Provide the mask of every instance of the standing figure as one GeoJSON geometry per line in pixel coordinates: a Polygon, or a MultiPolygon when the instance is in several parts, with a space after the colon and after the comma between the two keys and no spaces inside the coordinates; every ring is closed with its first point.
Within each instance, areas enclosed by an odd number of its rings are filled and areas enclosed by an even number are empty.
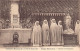
{"type": "Polygon", "coordinates": [[[58,39],[57,35],[58,25],[57,27],[56,20],[54,19],[51,20],[50,31],[51,41],[51,45],[57,45],[57,40],[58,42],[57,37],[58,39]]]}
{"type": "Polygon", "coordinates": [[[0,19],[0,29],[2,29],[2,21],[0,19]]]}
{"type": "Polygon", "coordinates": [[[80,37],[79,33],[80,29],[80,24],[78,19],[75,25],[75,33],[77,36],[77,41],[78,43],[78,40],[80,45],[80,40],[79,35],[80,37]]]}
{"type": "Polygon", "coordinates": [[[33,29],[32,36],[33,34],[33,41],[32,39],[33,43],[33,46],[40,46],[41,44],[41,26],[39,25],[39,21],[36,21],[34,26],[33,29]]]}
{"type": "Polygon", "coordinates": [[[79,26],[80,28],[79,24],[79,20],[78,19],[75,25],[75,34],[78,35],[79,31],[79,26]]]}
{"type": "Polygon", "coordinates": [[[50,45],[50,39],[49,30],[48,21],[46,20],[43,21],[42,30],[42,41],[43,45],[47,45],[46,46],[50,45]]]}
{"type": "Polygon", "coordinates": [[[58,41],[58,45],[63,45],[63,37],[62,33],[63,35],[63,30],[62,21],[58,21],[58,37],[57,35],[58,41]]]}

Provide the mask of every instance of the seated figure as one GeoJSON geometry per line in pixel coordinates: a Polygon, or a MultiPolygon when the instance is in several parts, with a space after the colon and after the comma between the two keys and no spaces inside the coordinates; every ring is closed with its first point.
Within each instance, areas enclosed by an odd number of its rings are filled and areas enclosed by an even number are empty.
{"type": "Polygon", "coordinates": [[[18,38],[19,36],[17,32],[16,31],[13,35],[13,43],[18,43],[18,38]]]}

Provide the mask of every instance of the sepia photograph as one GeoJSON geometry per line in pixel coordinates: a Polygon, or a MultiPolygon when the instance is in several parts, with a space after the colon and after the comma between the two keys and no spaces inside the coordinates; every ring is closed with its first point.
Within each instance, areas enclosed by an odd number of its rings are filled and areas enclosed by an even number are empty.
{"type": "Polygon", "coordinates": [[[80,47],[80,0],[0,0],[0,47],[5,47],[3,48],[10,47],[80,47]]]}

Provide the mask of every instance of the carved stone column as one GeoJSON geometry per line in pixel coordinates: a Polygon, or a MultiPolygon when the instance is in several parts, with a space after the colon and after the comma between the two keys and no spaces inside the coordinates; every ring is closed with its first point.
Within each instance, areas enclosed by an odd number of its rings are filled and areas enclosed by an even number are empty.
{"type": "Polygon", "coordinates": [[[11,0],[11,12],[10,10],[11,18],[11,27],[14,28],[19,28],[20,27],[19,22],[20,15],[19,14],[19,3],[18,5],[19,0],[11,0]]]}

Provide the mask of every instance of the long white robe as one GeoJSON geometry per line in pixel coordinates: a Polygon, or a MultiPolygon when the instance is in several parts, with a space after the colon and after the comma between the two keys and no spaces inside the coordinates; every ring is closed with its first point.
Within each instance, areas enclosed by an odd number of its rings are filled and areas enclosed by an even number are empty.
{"type": "MultiPolygon", "coordinates": [[[[42,37],[43,45],[50,45],[50,39],[49,30],[48,21],[46,25],[43,21],[42,30],[42,37]]],[[[43,20],[46,21],[48,20],[43,20]]]]}
{"type": "Polygon", "coordinates": [[[33,38],[33,46],[40,46],[41,44],[41,28],[39,24],[37,27],[36,23],[33,28],[32,36],[33,38]]]}
{"type": "MultiPolygon", "coordinates": [[[[80,45],[80,22],[79,25],[76,21],[75,28],[75,33],[77,36],[77,43],[78,41],[80,45]]],[[[79,21],[78,19],[77,21],[79,21]]]]}
{"type": "MultiPolygon", "coordinates": [[[[79,44],[80,46],[80,26],[79,28],[79,32],[77,36],[79,44]]],[[[79,22],[79,24],[80,24],[80,23],[79,22]]]]}
{"type": "Polygon", "coordinates": [[[0,29],[2,29],[2,22],[0,20],[0,29]]]}
{"type": "Polygon", "coordinates": [[[56,45],[57,43],[57,37],[58,39],[57,34],[58,36],[57,32],[58,28],[57,24],[52,22],[50,26],[50,32],[51,36],[50,34],[51,38],[51,45],[56,45]]]}
{"type": "Polygon", "coordinates": [[[80,26],[79,23],[78,25],[76,21],[75,28],[75,34],[78,35],[79,34],[79,30],[80,26]]]}
{"type": "Polygon", "coordinates": [[[60,22],[59,20],[58,25],[58,37],[57,35],[58,39],[58,43],[59,45],[63,45],[63,34],[62,36],[63,32],[63,27],[64,26],[60,25],[61,20],[60,22]]]}

